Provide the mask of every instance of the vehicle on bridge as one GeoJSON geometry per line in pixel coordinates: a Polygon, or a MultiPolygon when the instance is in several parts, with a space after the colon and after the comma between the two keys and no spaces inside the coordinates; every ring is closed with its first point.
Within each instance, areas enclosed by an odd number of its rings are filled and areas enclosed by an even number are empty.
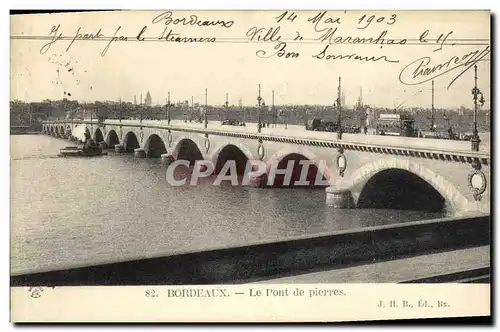
{"type": "Polygon", "coordinates": [[[223,121],[220,123],[223,125],[242,126],[244,126],[247,125],[243,122],[238,120],[232,119],[227,119],[223,121]]]}
{"type": "Polygon", "coordinates": [[[335,132],[338,131],[338,125],[333,121],[328,120],[324,119],[316,118],[314,119],[308,120],[306,124],[306,130],[315,131],[335,132]]]}
{"type": "Polygon", "coordinates": [[[412,137],[418,137],[418,132],[414,125],[415,121],[410,115],[402,114],[380,114],[379,118],[375,121],[375,133],[379,135],[397,136],[412,137]]]}

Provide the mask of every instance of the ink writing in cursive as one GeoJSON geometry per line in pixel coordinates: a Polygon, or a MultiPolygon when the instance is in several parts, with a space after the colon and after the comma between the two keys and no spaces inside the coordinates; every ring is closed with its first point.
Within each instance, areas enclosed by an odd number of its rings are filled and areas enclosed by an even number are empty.
{"type": "Polygon", "coordinates": [[[128,41],[128,37],[124,36],[117,36],[118,33],[121,28],[121,26],[119,26],[116,30],[113,36],[109,42],[106,46],[101,53],[101,56],[105,56],[110,47],[113,42],[122,41],[128,41]]]}
{"type": "Polygon", "coordinates": [[[448,88],[460,77],[468,70],[472,67],[479,61],[490,54],[490,46],[487,46],[483,49],[470,52],[460,56],[453,56],[445,62],[437,63],[434,64],[431,57],[422,57],[414,60],[404,67],[399,76],[400,82],[406,85],[416,85],[424,83],[443,75],[454,70],[461,69],[460,73],[452,79],[448,86],[448,88]]]}
{"type": "Polygon", "coordinates": [[[52,26],[50,33],[49,31],[49,36],[52,36],[52,40],[45,44],[40,48],[40,52],[41,54],[45,54],[48,50],[49,51],[52,45],[59,40],[62,39],[62,33],[59,33],[59,35],[56,34],[58,33],[60,26],[60,24],[56,26],[52,26]]]}
{"type": "Polygon", "coordinates": [[[274,48],[275,52],[268,55],[266,51],[261,49],[256,52],[256,56],[262,58],[267,58],[276,57],[286,59],[293,59],[298,58],[300,54],[297,52],[293,52],[286,50],[287,44],[286,42],[278,42],[274,48]]]}
{"type": "Polygon", "coordinates": [[[98,39],[103,37],[105,36],[101,33],[101,29],[100,29],[94,34],[87,34],[89,33],[83,34],[81,32],[81,27],[78,27],[77,31],[74,37],[71,41],[66,50],[66,52],[68,51],[76,40],[91,40],[98,39]]]}
{"type": "Polygon", "coordinates": [[[174,18],[174,14],[170,11],[167,11],[160,14],[153,18],[152,23],[154,24],[158,23],[162,23],[166,25],[178,25],[178,24],[204,27],[205,26],[218,26],[226,28],[230,28],[234,24],[234,20],[223,21],[225,20],[203,20],[199,19],[197,15],[190,15],[187,19],[187,17],[174,18]]]}
{"type": "MultiPolygon", "coordinates": [[[[453,35],[453,31],[449,31],[446,35],[443,33],[440,34],[440,35],[435,42],[436,44],[440,44],[440,47],[437,49],[433,50],[433,52],[439,51],[443,49],[443,46],[446,42],[448,38],[452,33],[453,35]]],[[[427,37],[430,31],[428,29],[423,32],[422,33],[419,38],[419,42],[424,43],[428,43],[427,37]]],[[[455,45],[453,42],[452,46],[455,45]]]]}
{"type": "Polygon", "coordinates": [[[323,50],[319,53],[313,56],[314,58],[322,60],[322,59],[327,60],[355,60],[369,62],[376,62],[382,60],[386,62],[395,63],[399,63],[399,60],[394,60],[390,59],[385,56],[377,56],[379,57],[373,56],[360,55],[356,53],[343,54],[339,55],[332,54],[328,54],[327,51],[331,45],[326,45],[323,50]]]}
{"type": "Polygon", "coordinates": [[[175,32],[167,26],[162,33],[157,39],[161,41],[175,42],[182,43],[211,43],[216,42],[216,38],[214,37],[191,37],[181,36],[177,33],[173,33],[175,32]]]}
{"type": "Polygon", "coordinates": [[[246,36],[249,37],[250,42],[251,41],[276,42],[282,41],[281,40],[281,35],[279,34],[280,30],[280,27],[260,28],[253,26],[246,32],[246,36]]]}
{"type": "Polygon", "coordinates": [[[372,37],[342,36],[336,35],[338,28],[331,28],[327,29],[323,29],[326,31],[322,35],[316,38],[316,40],[320,40],[322,42],[327,42],[330,44],[367,44],[390,45],[402,45],[406,44],[407,40],[405,39],[399,39],[387,38],[388,31],[386,30],[382,31],[377,37],[372,37]]]}
{"type": "Polygon", "coordinates": [[[317,32],[321,32],[328,28],[326,27],[322,27],[321,24],[341,24],[341,18],[339,17],[334,18],[326,16],[327,12],[328,11],[322,11],[320,12],[314,16],[307,19],[307,22],[314,24],[314,30],[317,32]]]}

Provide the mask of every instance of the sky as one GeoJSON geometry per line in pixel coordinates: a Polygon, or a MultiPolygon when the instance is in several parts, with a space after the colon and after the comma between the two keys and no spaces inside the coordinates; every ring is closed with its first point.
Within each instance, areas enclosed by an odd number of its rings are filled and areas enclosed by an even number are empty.
{"type": "Polygon", "coordinates": [[[268,105],[275,90],[275,104],[314,104],[331,105],[336,99],[339,76],[347,105],[355,104],[362,89],[364,103],[384,107],[405,106],[431,107],[431,81],[434,74],[434,105],[438,108],[473,107],[471,91],[475,83],[473,66],[460,75],[473,62],[474,56],[482,57],[478,63],[478,86],[486,98],[485,108],[489,108],[490,90],[490,58],[488,51],[490,40],[490,14],[486,11],[469,12],[429,11],[388,12],[330,11],[321,16],[319,11],[289,11],[277,22],[283,11],[173,11],[169,13],[145,11],[77,13],[11,16],[11,99],[30,101],[67,98],[82,101],[109,100],[137,101],[149,91],[154,103],[164,104],[170,91],[172,101],[191,100],[204,103],[206,88],[209,105],[224,104],[226,92],[232,104],[256,105],[259,83],[262,96],[268,105]],[[170,31],[182,37],[215,38],[215,42],[187,43],[157,40],[170,31]],[[385,44],[355,44],[346,42],[346,36],[375,39],[385,32],[385,44]],[[183,25],[180,19],[193,20],[194,14],[197,21],[224,21],[227,27],[218,24],[207,26],[183,25]],[[272,26],[275,32],[273,39],[280,37],[280,41],[262,41],[266,32],[272,26]],[[439,64],[443,67],[427,75],[414,75],[439,64]],[[330,43],[320,37],[329,31],[334,31],[330,43]],[[141,36],[146,40],[138,41],[136,37],[145,25],[146,29],[141,36]],[[113,37],[128,36],[128,41],[119,40],[109,41],[113,37]],[[285,55],[280,58],[276,47],[285,49],[285,55]],[[377,59],[373,61],[359,60],[356,56],[377,59]],[[288,52],[299,53],[298,57],[286,56],[288,52]],[[54,35],[63,37],[50,44],[54,35]],[[395,44],[389,46],[388,39],[395,39],[395,44]],[[396,44],[404,39],[405,45],[396,44]]]}

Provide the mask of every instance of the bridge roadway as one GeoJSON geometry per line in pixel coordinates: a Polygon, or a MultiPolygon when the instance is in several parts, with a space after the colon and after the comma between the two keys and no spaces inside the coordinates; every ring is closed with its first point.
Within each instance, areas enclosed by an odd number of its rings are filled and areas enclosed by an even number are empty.
{"type": "MultiPolygon", "coordinates": [[[[490,158],[490,135],[486,133],[480,133],[481,139],[480,149],[479,153],[472,153],[470,142],[466,141],[447,140],[439,139],[419,139],[407,137],[401,137],[374,135],[356,134],[343,133],[341,140],[337,139],[336,133],[332,132],[309,131],[302,125],[291,125],[277,124],[276,127],[263,127],[261,130],[261,136],[271,136],[332,141],[342,141],[342,143],[363,144],[374,146],[379,146],[385,148],[415,148],[430,152],[460,152],[473,157],[477,156],[490,158]]],[[[104,121],[105,125],[132,127],[147,127],[161,129],[169,129],[194,130],[211,132],[216,131],[232,133],[240,133],[257,134],[257,123],[246,123],[246,126],[239,126],[223,125],[219,122],[210,121],[206,130],[203,123],[187,122],[180,120],[171,120],[170,124],[165,120],[124,120],[108,119],[104,121]]],[[[47,121],[46,124],[53,125],[70,123],[75,124],[82,123],[98,125],[98,121],[87,119],[82,121],[47,121]]]]}
{"type": "Polygon", "coordinates": [[[400,208],[396,201],[416,201],[417,208],[428,207],[435,209],[444,208],[454,214],[468,214],[472,212],[490,213],[490,172],[491,164],[489,135],[484,134],[478,151],[471,151],[471,142],[437,139],[400,137],[344,133],[340,139],[336,133],[308,131],[302,126],[278,124],[277,128],[267,127],[257,132],[257,123],[248,123],[244,126],[221,125],[220,122],[210,121],[205,129],[203,123],[191,123],[173,119],[169,126],[166,120],[123,120],[109,119],[101,123],[88,120],[81,121],[64,120],[44,122],[43,132],[65,138],[77,126],[85,126],[95,140],[105,142],[111,147],[118,145],[127,150],[140,152],[149,157],[171,156],[172,160],[181,159],[195,160],[206,159],[216,164],[242,156],[248,160],[263,160],[269,164],[276,163],[286,165],[287,160],[310,159],[328,181],[326,199],[329,204],[341,208],[357,207],[400,208]],[[326,161],[326,167],[320,168],[320,161],[326,161]]]}

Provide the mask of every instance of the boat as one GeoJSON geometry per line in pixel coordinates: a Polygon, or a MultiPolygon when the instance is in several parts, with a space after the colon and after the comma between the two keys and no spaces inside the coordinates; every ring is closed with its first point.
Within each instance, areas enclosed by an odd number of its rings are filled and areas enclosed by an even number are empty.
{"type": "Polygon", "coordinates": [[[60,149],[59,157],[91,157],[98,156],[107,155],[107,152],[102,150],[104,149],[98,147],[96,148],[76,147],[67,147],[60,149]]]}
{"type": "Polygon", "coordinates": [[[91,157],[98,156],[107,155],[107,152],[103,150],[100,146],[96,145],[93,141],[90,141],[82,147],[70,146],[60,149],[59,157],[91,157]]]}

